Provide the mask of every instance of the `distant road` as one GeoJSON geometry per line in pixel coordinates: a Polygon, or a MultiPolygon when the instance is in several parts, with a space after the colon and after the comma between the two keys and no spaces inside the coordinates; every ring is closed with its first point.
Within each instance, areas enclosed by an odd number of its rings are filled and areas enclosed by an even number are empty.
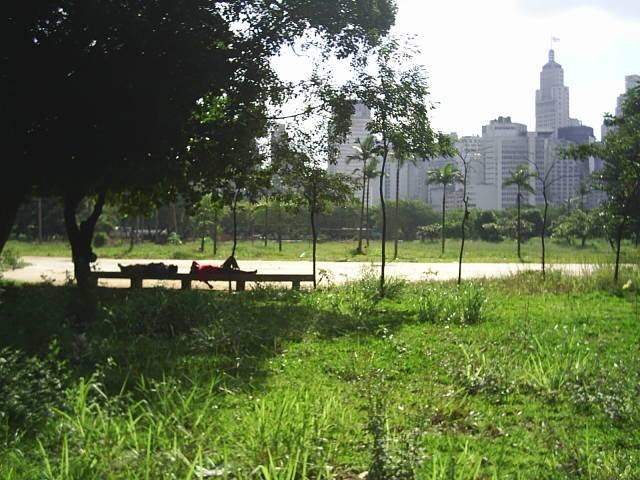
{"type": "MultiPolygon", "coordinates": [[[[28,265],[22,268],[3,272],[3,278],[33,283],[46,281],[61,285],[73,276],[73,264],[69,258],[61,257],[41,257],[27,256],[22,258],[28,265]]],[[[436,263],[388,262],[386,270],[387,276],[404,278],[411,281],[426,280],[447,280],[457,278],[458,263],[436,263]]],[[[325,276],[333,283],[341,283],[359,278],[369,270],[378,271],[380,267],[379,263],[352,262],[317,262],[318,278],[325,276]]],[[[463,278],[499,277],[527,270],[540,270],[540,264],[534,263],[463,263],[462,272],[463,278]]],[[[260,273],[311,273],[311,261],[263,261],[251,260],[240,262],[241,268],[249,270],[257,269],[260,273]]],[[[118,263],[125,265],[140,263],[161,262],[178,265],[179,272],[188,272],[191,264],[191,260],[133,259],[99,259],[95,265],[96,270],[109,271],[118,271],[118,263]]],[[[575,264],[556,264],[548,266],[551,269],[576,274],[587,272],[593,269],[593,265],[575,264]]],[[[118,286],[128,286],[128,281],[120,280],[101,280],[101,285],[118,286]]],[[[221,264],[219,261],[199,261],[203,263],[221,264]]]]}

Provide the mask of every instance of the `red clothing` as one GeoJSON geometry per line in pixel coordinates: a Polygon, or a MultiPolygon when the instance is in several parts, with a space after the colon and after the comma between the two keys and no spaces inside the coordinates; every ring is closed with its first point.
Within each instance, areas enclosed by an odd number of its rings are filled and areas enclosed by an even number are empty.
{"type": "Polygon", "coordinates": [[[224,271],[222,267],[211,265],[197,265],[197,268],[195,272],[196,277],[200,279],[200,278],[205,279],[207,278],[209,274],[220,273],[224,271]]]}

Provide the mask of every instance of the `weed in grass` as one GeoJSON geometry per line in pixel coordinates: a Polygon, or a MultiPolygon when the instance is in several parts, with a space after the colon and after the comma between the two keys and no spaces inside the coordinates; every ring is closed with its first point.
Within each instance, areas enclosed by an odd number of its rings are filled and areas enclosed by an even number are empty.
{"type": "Polygon", "coordinates": [[[588,412],[598,409],[604,413],[613,422],[618,425],[625,426],[637,425],[640,420],[640,411],[637,400],[640,393],[640,383],[637,372],[631,372],[621,368],[619,372],[614,372],[615,367],[596,376],[585,379],[581,382],[569,382],[568,387],[571,399],[578,409],[588,412]]]}
{"type": "Polygon", "coordinates": [[[426,457],[427,458],[419,473],[419,478],[434,480],[498,480],[499,477],[495,471],[490,476],[483,472],[482,469],[485,459],[482,455],[472,451],[468,442],[465,442],[460,452],[456,454],[449,454],[436,451],[426,457]]]}
{"type": "Polygon", "coordinates": [[[60,404],[32,427],[32,435],[5,436],[0,453],[0,478],[292,478],[354,478],[372,466],[374,447],[367,414],[370,399],[378,395],[386,406],[378,409],[380,469],[388,478],[465,479],[640,478],[637,332],[633,292],[623,289],[620,297],[608,289],[591,292],[596,280],[558,278],[559,294],[531,279],[482,282],[482,290],[491,303],[482,303],[482,321],[471,328],[452,324],[415,322],[427,287],[446,300],[456,289],[452,284],[406,285],[395,298],[375,301],[367,316],[359,316],[347,304],[357,288],[364,302],[369,286],[333,287],[311,292],[277,292],[265,288],[236,295],[220,295],[215,292],[99,289],[97,319],[80,333],[67,322],[67,303],[76,290],[53,286],[4,285],[0,305],[0,340],[7,346],[43,356],[52,338],[59,338],[61,355],[69,361],[70,381],[60,404]],[[98,376],[90,374],[111,355],[117,363],[98,376]],[[540,289],[525,298],[514,294],[517,283],[521,289],[540,289]],[[526,303],[527,321],[521,320],[526,303]]]}
{"type": "Polygon", "coordinates": [[[0,273],[4,270],[15,269],[24,267],[27,264],[23,261],[22,261],[18,254],[14,249],[10,248],[4,248],[0,255],[0,273]]]}
{"type": "Polygon", "coordinates": [[[53,409],[63,407],[63,390],[67,383],[69,374],[66,364],[59,357],[59,348],[55,342],[50,345],[49,353],[42,359],[36,356],[28,356],[17,350],[6,347],[0,350],[0,432],[11,435],[15,430],[30,431],[35,427],[53,416],[53,409]]]}
{"type": "Polygon", "coordinates": [[[417,305],[418,315],[418,320],[422,322],[468,324],[479,323],[485,319],[487,298],[484,289],[480,286],[473,283],[467,283],[460,286],[452,287],[448,285],[430,285],[423,289],[417,305]]]}
{"type": "Polygon", "coordinates": [[[489,393],[490,394],[500,393],[504,395],[511,393],[513,386],[508,384],[503,380],[503,376],[496,369],[496,362],[489,362],[485,354],[476,347],[467,347],[461,344],[460,347],[464,355],[465,363],[463,368],[457,372],[458,382],[464,387],[465,391],[469,394],[489,393]]]}
{"type": "Polygon", "coordinates": [[[578,382],[586,376],[589,356],[588,348],[575,339],[571,335],[562,343],[547,343],[534,336],[533,352],[528,357],[525,364],[523,376],[524,383],[538,392],[544,395],[550,400],[555,399],[566,384],[571,381],[578,382]]]}
{"type": "Polygon", "coordinates": [[[374,392],[369,399],[369,405],[367,430],[372,439],[371,452],[371,460],[368,471],[367,480],[412,480],[416,478],[416,470],[422,464],[422,454],[417,445],[420,434],[419,430],[412,429],[399,435],[391,435],[387,419],[387,403],[379,392],[374,392]]]}
{"type": "Polygon", "coordinates": [[[292,478],[287,476],[280,476],[287,472],[291,474],[306,472],[301,478],[320,478],[329,477],[332,468],[331,461],[339,450],[345,447],[345,439],[339,432],[351,418],[336,396],[323,394],[318,391],[299,391],[295,389],[289,389],[277,395],[270,395],[255,399],[243,432],[238,434],[244,439],[243,451],[240,456],[248,460],[244,463],[257,464],[262,475],[268,475],[268,478],[292,478]]]}

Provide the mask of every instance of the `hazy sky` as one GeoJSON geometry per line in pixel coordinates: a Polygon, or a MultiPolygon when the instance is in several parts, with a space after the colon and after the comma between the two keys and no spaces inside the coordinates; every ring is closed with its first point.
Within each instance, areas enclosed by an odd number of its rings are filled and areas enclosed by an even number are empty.
{"type": "MultiPolygon", "coordinates": [[[[570,115],[593,127],[598,138],[603,112],[613,112],[617,96],[624,91],[624,75],[640,74],[640,0],[455,0],[440,1],[414,0],[397,0],[398,12],[394,33],[413,34],[423,53],[420,61],[427,69],[431,86],[431,99],[439,104],[432,117],[435,128],[447,132],[455,131],[462,135],[481,134],[481,126],[500,115],[511,116],[513,121],[525,123],[531,131],[535,129],[535,91],[538,87],[541,67],[547,61],[551,36],[561,39],[554,45],[556,60],[564,67],[565,83],[570,89],[570,115]]],[[[293,67],[300,59],[292,55],[285,55],[276,65],[285,75],[304,70],[293,67]]]]}

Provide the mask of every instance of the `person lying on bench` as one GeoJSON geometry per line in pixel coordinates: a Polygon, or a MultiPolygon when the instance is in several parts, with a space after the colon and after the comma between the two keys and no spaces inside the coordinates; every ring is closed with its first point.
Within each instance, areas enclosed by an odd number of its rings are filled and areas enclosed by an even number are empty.
{"type": "Polygon", "coordinates": [[[122,273],[137,275],[159,276],[176,274],[178,270],[177,265],[169,265],[162,263],[137,264],[129,265],[124,265],[117,263],[122,273]]]}
{"type": "Polygon", "coordinates": [[[254,274],[258,270],[248,271],[241,270],[234,256],[229,256],[221,266],[209,265],[201,265],[195,261],[192,262],[190,273],[195,276],[198,280],[203,281],[211,290],[213,287],[207,280],[208,276],[213,273],[239,273],[254,274]]]}

